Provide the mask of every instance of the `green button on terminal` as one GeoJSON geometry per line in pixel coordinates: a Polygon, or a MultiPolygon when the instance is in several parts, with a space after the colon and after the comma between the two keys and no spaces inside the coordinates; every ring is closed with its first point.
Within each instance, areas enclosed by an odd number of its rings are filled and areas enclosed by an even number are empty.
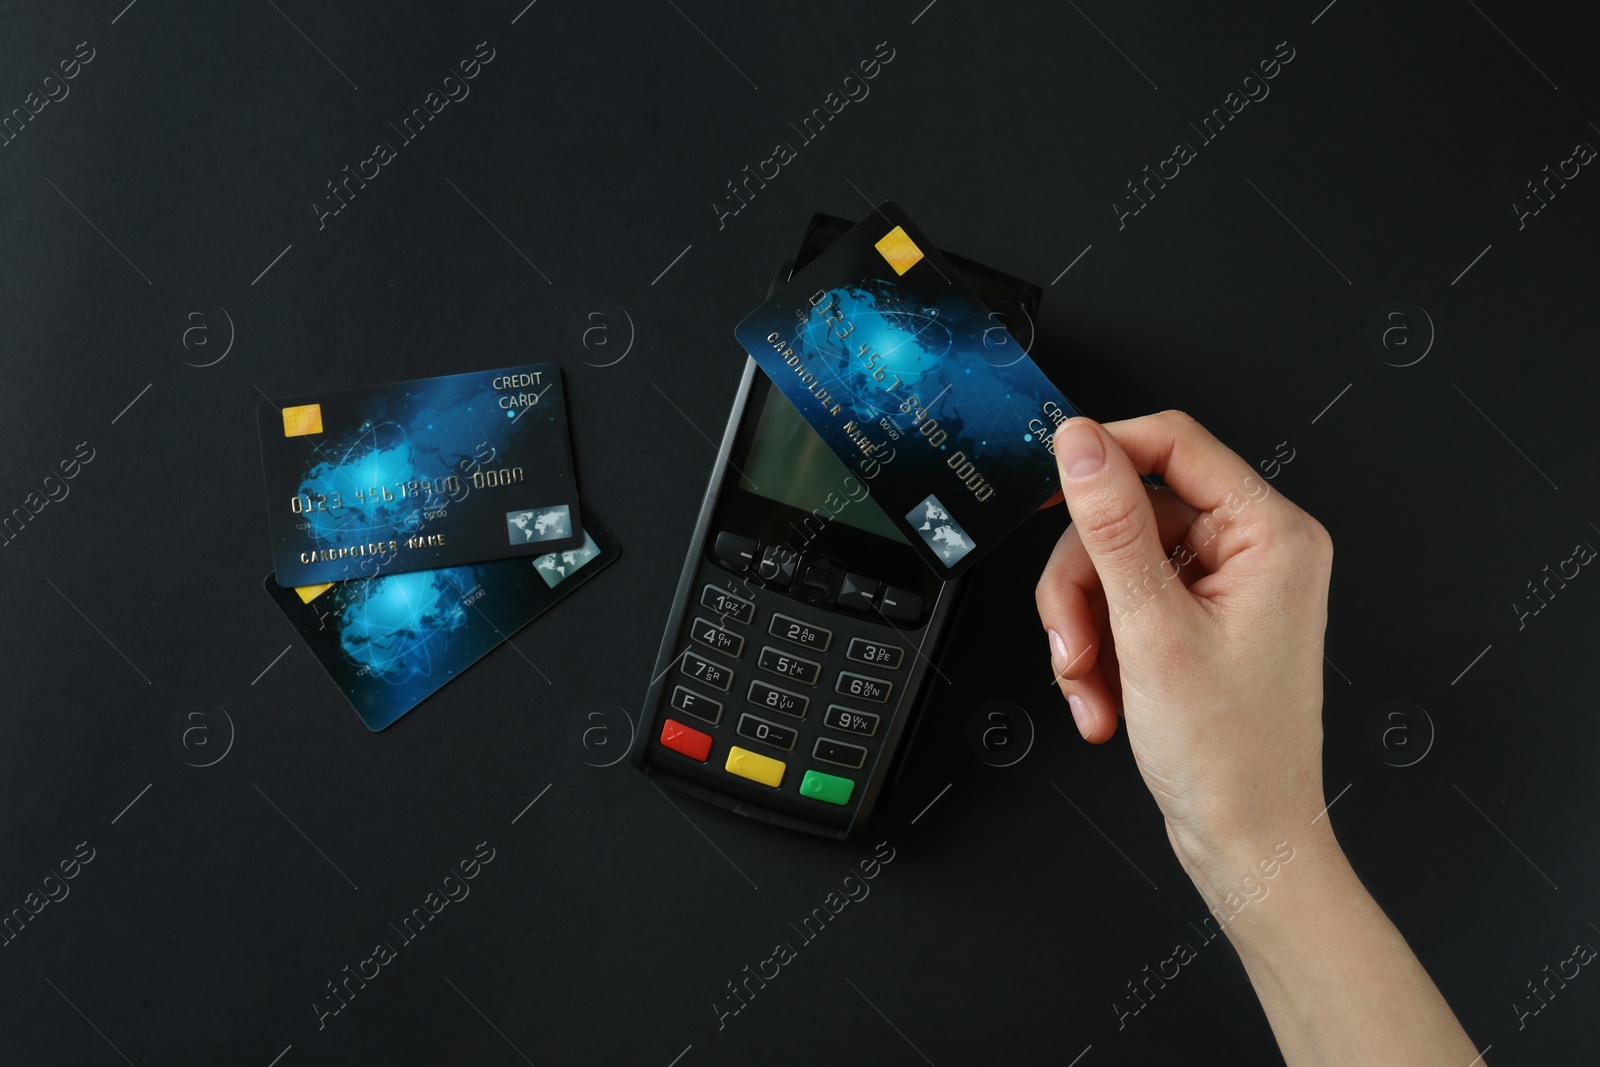
{"type": "Polygon", "coordinates": [[[849,779],[813,770],[807,770],[798,789],[802,795],[821,801],[838,805],[844,805],[848,803],[853,792],[855,782],[849,779]]]}

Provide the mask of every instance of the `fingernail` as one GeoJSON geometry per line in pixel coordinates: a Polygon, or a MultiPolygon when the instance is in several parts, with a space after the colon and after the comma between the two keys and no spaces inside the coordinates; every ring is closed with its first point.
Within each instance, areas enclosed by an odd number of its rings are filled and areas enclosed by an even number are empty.
{"type": "Polygon", "coordinates": [[[1097,474],[1104,464],[1105,457],[1104,448],[1100,436],[1094,428],[1085,422],[1068,422],[1056,436],[1055,442],[1058,465],[1066,479],[1074,481],[1083,480],[1097,474]]]}
{"type": "Polygon", "coordinates": [[[1059,633],[1052,629],[1048,631],[1051,653],[1052,667],[1059,680],[1059,675],[1070,663],[1070,656],[1066,645],[1059,633]]]}
{"type": "Polygon", "coordinates": [[[1092,717],[1086,705],[1078,694],[1068,695],[1068,703],[1079,732],[1086,740],[1093,723],[1092,717]]]}

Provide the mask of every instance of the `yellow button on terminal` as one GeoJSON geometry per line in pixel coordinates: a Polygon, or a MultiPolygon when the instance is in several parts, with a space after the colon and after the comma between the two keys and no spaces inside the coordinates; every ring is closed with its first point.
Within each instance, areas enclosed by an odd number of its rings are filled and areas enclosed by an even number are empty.
{"type": "Polygon", "coordinates": [[[786,768],[786,763],[734,745],[729,751],[725,765],[725,771],[767,786],[775,788],[780,785],[786,768]]]}

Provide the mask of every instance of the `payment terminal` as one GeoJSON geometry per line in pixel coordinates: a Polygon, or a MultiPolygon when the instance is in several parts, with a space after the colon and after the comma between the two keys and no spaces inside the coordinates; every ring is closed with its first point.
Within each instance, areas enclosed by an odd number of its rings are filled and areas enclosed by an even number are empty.
{"type": "MultiPolygon", "coordinates": [[[[837,458],[752,360],[747,358],[660,646],[632,755],[634,765],[661,782],[750,818],[843,839],[868,818],[896,771],[927,689],[941,682],[934,665],[951,623],[961,580],[944,582],[920,559],[869,495],[871,468],[853,469],[837,458]]],[[[946,252],[947,257],[1015,340],[1030,346],[1041,289],[946,252]]],[[[779,272],[774,291],[853,225],[849,220],[819,214],[812,219],[796,261],[779,272]]]]}

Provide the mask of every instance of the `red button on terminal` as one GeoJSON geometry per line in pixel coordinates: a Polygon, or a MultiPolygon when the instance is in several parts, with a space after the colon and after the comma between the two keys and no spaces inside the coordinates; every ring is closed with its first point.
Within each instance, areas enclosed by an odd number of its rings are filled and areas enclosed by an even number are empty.
{"type": "Polygon", "coordinates": [[[713,744],[712,736],[669,718],[665,720],[660,737],[660,743],[667,748],[701,762],[706,762],[713,744]]]}

